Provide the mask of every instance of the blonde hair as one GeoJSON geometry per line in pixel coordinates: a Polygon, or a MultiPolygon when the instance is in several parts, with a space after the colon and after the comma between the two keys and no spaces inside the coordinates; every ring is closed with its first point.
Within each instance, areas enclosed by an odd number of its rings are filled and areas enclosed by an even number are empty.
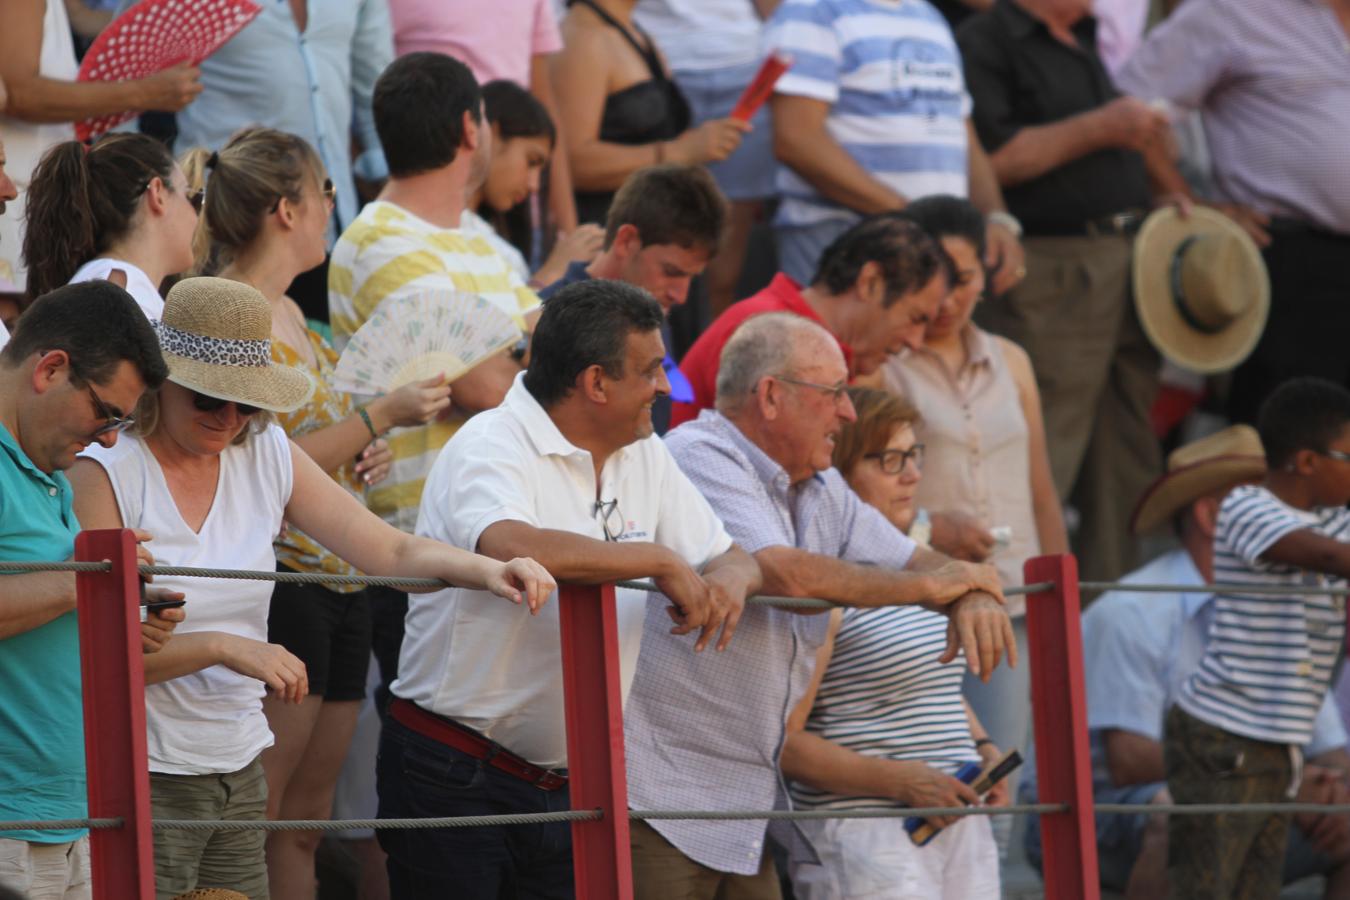
{"type": "Polygon", "coordinates": [[[325,169],[316,151],[303,139],[293,134],[253,125],[234,134],[222,149],[215,154],[200,148],[188,152],[180,161],[191,191],[205,188],[205,200],[194,239],[195,273],[209,275],[218,272],[259,236],[265,218],[282,198],[298,203],[307,178],[319,184],[325,169]]]}

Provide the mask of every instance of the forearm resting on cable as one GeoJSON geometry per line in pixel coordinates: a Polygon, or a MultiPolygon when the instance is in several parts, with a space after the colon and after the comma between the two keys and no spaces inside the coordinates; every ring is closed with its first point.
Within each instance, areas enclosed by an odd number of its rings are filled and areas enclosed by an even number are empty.
{"type": "Polygon", "coordinates": [[[607,542],[559,530],[538,528],[523,522],[511,520],[494,523],[485,530],[479,539],[478,552],[500,560],[529,556],[544,566],[559,583],[600,584],[616,581],[663,576],[670,571],[675,554],[663,546],[643,542],[607,542]]]}
{"type": "Polygon", "coordinates": [[[74,609],[76,605],[75,574],[70,572],[34,572],[36,573],[0,576],[0,640],[31,631],[74,609]]]}
{"type": "Polygon", "coordinates": [[[939,580],[925,573],[857,564],[785,546],[776,546],[763,549],[754,554],[763,574],[762,592],[769,595],[826,599],[848,606],[869,607],[912,604],[928,602],[942,593],[939,580]]]}

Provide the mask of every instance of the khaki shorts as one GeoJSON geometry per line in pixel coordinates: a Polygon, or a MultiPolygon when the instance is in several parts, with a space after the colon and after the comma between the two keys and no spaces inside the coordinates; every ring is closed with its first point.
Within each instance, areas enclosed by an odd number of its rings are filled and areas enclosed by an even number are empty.
{"type": "MultiPolygon", "coordinates": [[[[259,830],[221,831],[154,830],[153,835],[155,875],[157,900],[167,900],[196,888],[216,887],[239,891],[253,900],[269,900],[268,881],[264,852],[265,832],[259,830]]],[[[151,806],[153,819],[262,821],[266,818],[267,787],[260,759],[256,759],[243,769],[233,773],[202,775],[172,775],[151,773],[151,806]]]]}
{"type": "Polygon", "coordinates": [[[646,822],[634,820],[630,827],[635,900],[781,900],[781,891],[770,852],[764,852],[759,873],[752,875],[737,875],[714,870],[691,860],[646,822]]]}
{"type": "Polygon", "coordinates": [[[88,836],[70,842],[48,844],[9,839],[0,839],[0,884],[17,892],[29,900],[92,900],[89,848],[88,836]]]}

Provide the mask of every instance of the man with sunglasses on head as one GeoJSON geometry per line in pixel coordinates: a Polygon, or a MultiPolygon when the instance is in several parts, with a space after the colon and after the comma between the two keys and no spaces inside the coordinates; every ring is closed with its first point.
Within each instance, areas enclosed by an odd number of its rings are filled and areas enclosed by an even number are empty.
{"type": "MultiPolygon", "coordinates": [[[[761,565],[765,595],[820,598],[856,607],[920,604],[950,617],[945,663],[964,652],[970,671],[987,680],[1004,653],[1014,665],[1016,650],[996,571],[990,566],[955,561],[935,551],[922,549],[852,491],[831,462],[835,441],[843,425],[857,418],[847,392],[849,369],[834,335],[806,317],[788,312],[754,317],[740,327],[722,349],[715,408],[671,433],[665,442],[682,470],[704,495],[731,535],[761,565]]],[[[648,609],[641,655],[625,719],[630,805],[635,809],[767,810],[790,806],[778,767],[788,714],[803,699],[830,621],[821,610],[754,605],[744,610],[735,642],[725,654],[696,655],[648,609]]],[[[672,821],[635,822],[631,825],[635,895],[638,900],[739,898],[777,900],[780,889],[765,835],[813,860],[802,833],[786,822],[672,821]]]]}
{"type": "MultiPolygon", "coordinates": [[[[93,281],[63,287],[37,300],[19,321],[15,333],[0,355],[0,559],[11,561],[55,561],[71,559],[80,526],[72,510],[72,491],[63,471],[73,465],[77,454],[91,443],[113,446],[119,433],[134,423],[130,413],[145,392],[156,390],[168,374],[153,330],[128,293],[109,281],[93,281]]],[[[0,820],[82,819],[86,814],[85,759],[74,573],[38,572],[0,576],[0,744],[0,820]]],[[[34,900],[75,900],[91,896],[86,830],[0,832],[0,876],[34,900]]],[[[183,611],[165,608],[141,626],[145,651],[160,650],[183,611]]]]}
{"type": "MultiPolygon", "coordinates": [[[[532,360],[498,407],[475,416],[444,446],[426,481],[416,533],[499,559],[529,553],[562,582],[596,584],[650,577],[665,596],[622,589],[615,591],[622,690],[627,695],[647,614],[656,609],[689,655],[717,656],[732,640],[746,596],[760,589],[759,567],[730,538],[716,515],[653,432],[651,407],[669,388],[663,367],[662,308],[648,294],[620,281],[590,280],[560,290],[546,305],[536,328],[532,360]]],[[[389,717],[382,735],[377,774],[381,819],[551,811],[569,808],[557,602],[546,604],[537,617],[490,602],[476,590],[453,589],[411,596],[389,717]]],[[[495,900],[500,897],[572,898],[571,830],[567,823],[425,832],[380,830],[379,841],[388,854],[391,894],[403,900],[495,900]]]]}

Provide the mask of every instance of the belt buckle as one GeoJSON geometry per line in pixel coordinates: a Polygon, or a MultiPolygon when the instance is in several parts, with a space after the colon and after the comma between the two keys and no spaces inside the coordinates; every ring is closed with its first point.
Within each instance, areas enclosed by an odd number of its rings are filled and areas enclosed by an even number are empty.
{"type": "Polygon", "coordinates": [[[548,769],[544,769],[538,777],[533,780],[532,786],[544,790],[552,790],[556,789],[565,783],[564,777],[548,769]]]}
{"type": "Polygon", "coordinates": [[[1114,214],[1110,218],[1111,225],[1117,235],[1128,235],[1133,227],[1137,226],[1141,217],[1137,212],[1131,211],[1126,211],[1114,214]]]}

